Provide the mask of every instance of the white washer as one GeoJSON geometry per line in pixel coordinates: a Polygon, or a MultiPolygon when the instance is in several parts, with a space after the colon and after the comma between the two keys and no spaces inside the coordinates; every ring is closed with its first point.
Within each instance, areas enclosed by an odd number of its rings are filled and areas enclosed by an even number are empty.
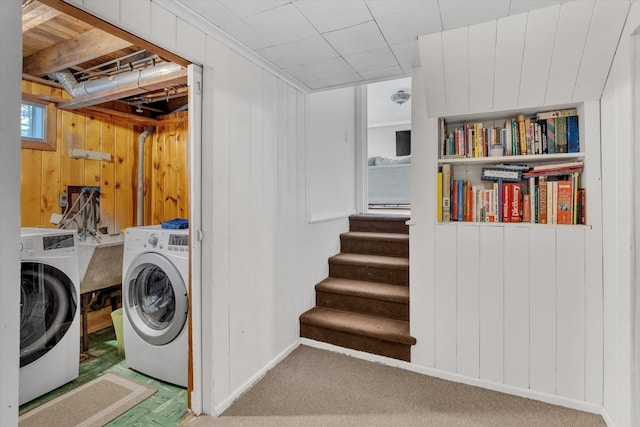
{"type": "Polygon", "coordinates": [[[19,400],[20,405],[38,397],[77,378],[79,374],[80,340],[80,319],[79,309],[80,285],[77,249],[78,237],[76,231],[38,228],[21,228],[21,266],[20,339],[19,400]]]}
{"type": "Polygon", "coordinates": [[[189,349],[187,327],[188,308],[189,238],[188,230],[163,229],[159,226],[131,227],[126,230],[124,243],[122,296],[123,300],[123,332],[126,363],[130,368],[152,377],[177,385],[186,387],[188,378],[188,353],[189,349]]]}

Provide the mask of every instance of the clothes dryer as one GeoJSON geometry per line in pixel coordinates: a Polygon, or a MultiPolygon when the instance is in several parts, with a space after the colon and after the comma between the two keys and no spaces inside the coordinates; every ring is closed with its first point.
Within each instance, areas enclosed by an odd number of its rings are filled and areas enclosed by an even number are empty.
{"type": "Polygon", "coordinates": [[[23,404],[40,396],[77,378],[79,374],[80,352],[80,317],[79,310],[80,284],[77,251],[78,236],[76,231],[38,228],[21,228],[21,235],[20,364],[19,375],[19,405],[23,404]]]}
{"type": "Polygon", "coordinates": [[[189,237],[188,230],[163,229],[159,226],[129,227],[125,233],[123,261],[123,332],[126,363],[130,368],[157,379],[181,386],[186,387],[188,378],[188,344],[187,321],[188,313],[189,237]]]}

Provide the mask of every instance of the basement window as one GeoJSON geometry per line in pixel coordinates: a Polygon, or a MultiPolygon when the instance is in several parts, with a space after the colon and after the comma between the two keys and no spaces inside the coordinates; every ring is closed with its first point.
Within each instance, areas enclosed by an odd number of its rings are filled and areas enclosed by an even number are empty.
{"type": "Polygon", "coordinates": [[[55,104],[41,101],[35,96],[24,93],[22,95],[20,127],[21,127],[22,148],[38,150],[52,151],[56,151],[56,111],[55,104]]]}

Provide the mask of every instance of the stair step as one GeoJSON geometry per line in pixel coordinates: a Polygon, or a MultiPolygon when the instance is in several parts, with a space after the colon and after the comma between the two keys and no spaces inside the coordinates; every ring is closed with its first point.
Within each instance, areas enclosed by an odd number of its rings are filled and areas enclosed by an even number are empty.
{"type": "Polygon", "coordinates": [[[409,286],[409,258],[404,258],[374,255],[344,253],[340,253],[329,258],[329,275],[333,277],[374,282],[380,282],[394,285],[409,286]]]}
{"type": "Polygon", "coordinates": [[[329,277],[316,285],[316,305],[329,308],[385,317],[398,320],[409,321],[409,288],[405,286],[390,285],[384,283],[370,282],[329,277]]]}
{"type": "Polygon", "coordinates": [[[308,338],[344,347],[403,360],[410,361],[410,349],[416,342],[415,338],[409,335],[409,322],[320,307],[315,307],[300,315],[300,329],[302,337],[308,338]]]}
{"type": "Polygon", "coordinates": [[[350,226],[350,231],[379,232],[409,234],[409,227],[404,223],[411,218],[405,215],[394,215],[372,214],[357,214],[349,216],[350,226]]]}
{"type": "Polygon", "coordinates": [[[341,251],[347,253],[353,253],[400,257],[409,258],[409,235],[402,233],[356,232],[352,231],[340,234],[341,244],[341,251]]]}

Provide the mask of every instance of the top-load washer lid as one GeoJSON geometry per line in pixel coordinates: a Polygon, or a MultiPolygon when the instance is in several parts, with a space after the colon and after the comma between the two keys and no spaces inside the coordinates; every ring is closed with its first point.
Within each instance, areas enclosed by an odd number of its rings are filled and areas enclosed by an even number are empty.
{"type": "Polygon", "coordinates": [[[148,343],[154,345],[164,345],[172,341],[182,332],[188,316],[188,298],[186,286],[183,279],[175,265],[163,256],[157,253],[149,252],[137,256],[132,262],[125,276],[123,284],[123,305],[130,323],[132,327],[139,336],[148,343]]]}
{"type": "Polygon", "coordinates": [[[25,366],[40,358],[59,343],[68,331],[76,315],[78,303],[74,283],[65,273],[50,265],[38,262],[21,262],[21,271],[20,330],[20,367],[25,366]]]}

